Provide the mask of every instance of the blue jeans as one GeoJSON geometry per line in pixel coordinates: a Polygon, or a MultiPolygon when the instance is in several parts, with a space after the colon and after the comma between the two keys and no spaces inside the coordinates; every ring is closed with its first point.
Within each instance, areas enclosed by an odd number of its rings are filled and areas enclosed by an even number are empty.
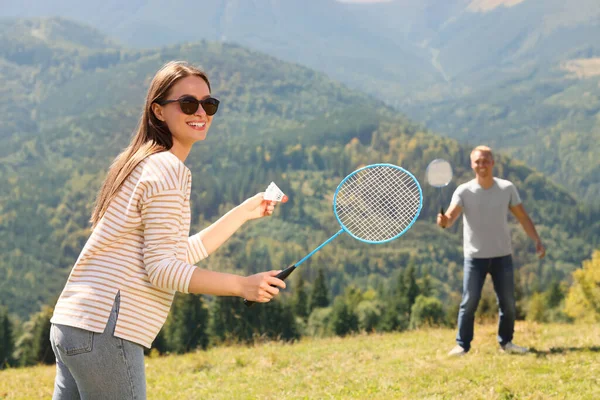
{"type": "Polygon", "coordinates": [[[56,357],[56,373],[53,400],[74,399],[146,399],[145,367],[143,346],[118,338],[113,335],[119,308],[119,296],[117,295],[104,333],[96,333],[74,327],[56,324],[52,324],[50,332],[50,341],[56,357]]]}
{"type": "Polygon", "coordinates": [[[474,319],[487,273],[491,275],[499,309],[498,341],[502,347],[512,341],[516,316],[516,309],[514,291],[514,269],[511,255],[492,258],[465,258],[464,263],[463,294],[458,316],[458,331],[456,339],[457,343],[467,351],[470,349],[470,345],[474,335],[474,319]]]}

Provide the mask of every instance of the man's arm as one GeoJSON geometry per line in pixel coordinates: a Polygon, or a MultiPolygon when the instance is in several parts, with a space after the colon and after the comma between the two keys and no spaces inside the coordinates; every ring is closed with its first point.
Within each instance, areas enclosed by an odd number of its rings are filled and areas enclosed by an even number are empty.
{"type": "Polygon", "coordinates": [[[528,236],[535,242],[536,247],[536,251],[539,257],[539,258],[543,258],[545,254],[545,249],[538,234],[534,225],[528,214],[523,207],[522,203],[519,204],[511,207],[510,206],[510,210],[519,222],[528,236]]]}
{"type": "Polygon", "coordinates": [[[438,213],[437,219],[437,223],[440,227],[444,228],[451,227],[456,221],[462,212],[462,208],[457,204],[451,204],[447,210],[444,215],[438,213]]]}

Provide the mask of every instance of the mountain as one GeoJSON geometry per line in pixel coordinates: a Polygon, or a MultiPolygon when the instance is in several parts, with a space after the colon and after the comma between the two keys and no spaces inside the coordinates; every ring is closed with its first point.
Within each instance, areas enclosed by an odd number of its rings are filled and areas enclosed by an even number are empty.
{"type": "Polygon", "coordinates": [[[274,0],[267,2],[254,0],[194,1],[175,1],[169,7],[169,17],[164,18],[163,3],[153,0],[123,3],[113,0],[94,5],[66,0],[45,1],[31,0],[20,4],[11,4],[0,11],[0,16],[17,17],[35,17],[58,16],[85,22],[120,40],[126,45],[136,47],[151,47],[197,41],[201,39],[232,42],[271,54],[281,59],[298,63],[329,74],[338,79],[358,81],[359,87],[369,87],[373,78],[378,80],[377,86],[385,86],[385,82],[394,81],[410,84],[416,73],[422,81],[433,81],[437,72],[429,66],[429,56],[427,52],[409,43],[400,42],[379,33],[358,14],[347,8],[344,4],[331,0],[288,1],[274,0]],[[381,55],[385,55],[385,62],[381,62],[381,55]]]}
{"type": "Polygon", "coordinates": [[[204,0],[171,2],[166,16],[163,3],[152,0],[139,0],[125,3],[112,0],[94,4],[69,0],[25,0],[3,4],[0,8],[0,17],[62,16],[84,22],[119,40],[123,45],[146,48],[197,41],[201,39],[236,43],[324,73],[348,86],[379,98],[436,131],[465,143],[487,143],[533,166],[590,204],[596,203],[600,190],[600,175],[595,160],[599,153],[600,115],[598,63],[600,59],[600,3],[596,0],[400,0],[377,2],[362,2],[323,0],[225,0],[217,2],[204,0]]]}
{"type": "MultiPolygon", "coordinates": [[[[359,166],[377,162],[389,162],[406,167],[422,181],[425,201],[420,219],[407,235],[389,244],[377,246],[361,244],[348,237],[338,239],[302,266],[309,283],[319,267],[327,268],[332,294],[340,293],[350,282],[363,287],[381,287],[409,264],[421,275],[430,274],[436,295],[445,300],[461,289],[461,237],[457,227],[442,232],[433,222],[441,203],[446,205],[455,186],[472,178],[468,165],[469,147],[431,132],[405,118],[379,100],[346,87],[313,70],[229,43],[206,41],[142,50],[129,50],[115,45],[92,29],[60,19],[2,20],[3,43],[19,43],[20,53],[32,56],[16,57],[12,48],[0,48],[0,76],[13,76],[3,104],[2,147],[0,151],[0,250],[4,256],[0,261],[0,303],[22,317],[54,301],[89,234],[88,221],[93,200],[110,163],[128,141],[136,125],[147,84],[156,70],[168,60],[183,59],[204,66],[213,83],[213,94],[223,102],[207,140],[195,146],[186,163],[193,172],[192,230],[200,229],[274,180],[290,198],[273,219],[248,225],[202,266],[214,269],[247,273],[293,264],[339,229],[331,212],[331,196],[340,180],[359,166]],[[427,162],[438,157],[445,157],[455,166],[455,180],[442,193],[426,186],[423,179],[427,162]],[[47,43],[35,35],[42,29],[57,38],[47,43]],[[75,37],[84,30],[90,48],[75,37]]],[[[515,182],[550,251],[544,262],[534,260],[532,245],[519,228],[513,230],[520,284],[526,295],[558,279],[565,279],[600,243],[600,210],[589,206],[525,164],[498,153],[498,174],[515,182]]]]}
{"type": "Polygon", "coordinates": [[[512,155],[539,170],[590,203],[596,202],[600,191],[600,174],[596,160],[600,150],[600,73],[596,67],[600,59],[600,46],[596,40],[600,35],[600,3],[593,1],[564,2],[550,1],[540,2],[525,0],[511,7],[502,7],[484,12],[467,12],[445,25],[430,45],[440,49],[438,60],[449,80],[449,85],[461,91],[404,108],[407,114],[423,122],[430,128],[458,139],[464,143],[485,142],[512,155]]]}

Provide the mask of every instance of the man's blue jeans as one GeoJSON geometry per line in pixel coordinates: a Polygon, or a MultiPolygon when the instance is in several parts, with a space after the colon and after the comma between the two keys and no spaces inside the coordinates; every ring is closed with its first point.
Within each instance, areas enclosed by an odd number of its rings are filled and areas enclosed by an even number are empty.
{"type": "Polygon", "coordinates": [[[464,263],[463,294],[458,316],[458,330],[456,342],[468,352],[474,333],[474,319],[487,273],[491,275],[499,307],[498,343],[502,346],[512,341],[516,316],[516,309],[514,291],[514,271],[511,255],[492,258],[465,258],[464,263]]]}

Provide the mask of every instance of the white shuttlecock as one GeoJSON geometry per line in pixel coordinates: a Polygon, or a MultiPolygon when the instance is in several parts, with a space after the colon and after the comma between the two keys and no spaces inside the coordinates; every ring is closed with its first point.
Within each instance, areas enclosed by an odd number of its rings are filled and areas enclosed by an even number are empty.
{"type": "Polygon", "coordinates": [[[267,200],[272,201],[283,202],[283,203],[287,202],[288,198],[278,187],[274,182],[271,182],[265,192],[264,199],[267,200]]]}

